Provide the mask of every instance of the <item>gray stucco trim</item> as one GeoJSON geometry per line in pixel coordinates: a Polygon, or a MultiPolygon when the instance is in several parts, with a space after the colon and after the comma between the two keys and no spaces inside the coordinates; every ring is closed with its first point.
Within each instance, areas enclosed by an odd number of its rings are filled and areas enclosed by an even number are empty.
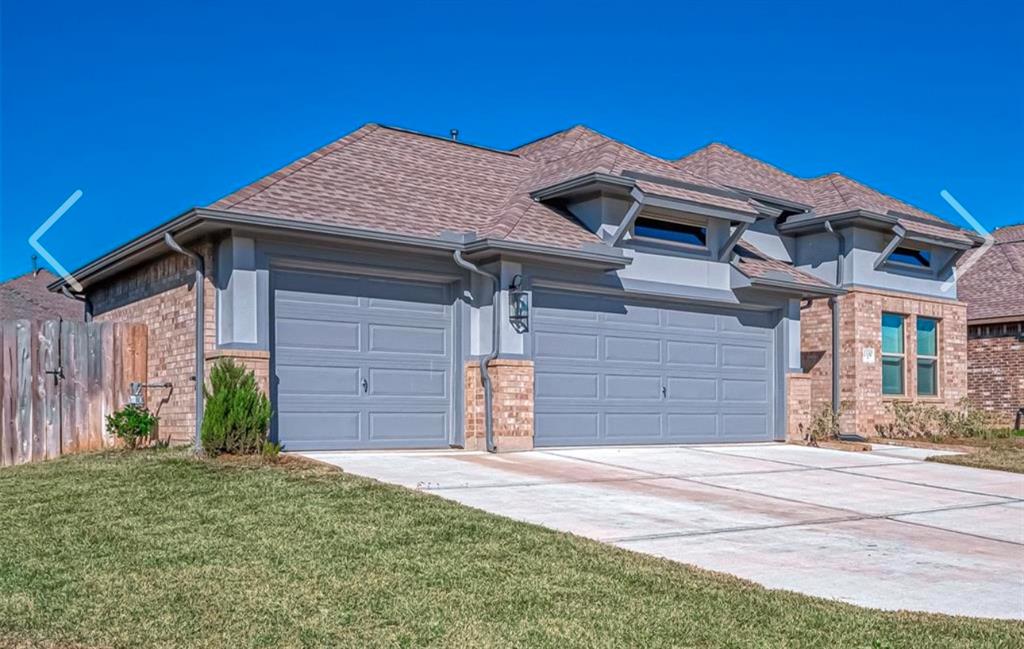
{"type": "Polygon", "coordinates": [[[750,278],[750,285],[761,289],[778,291],[802,296],[811,297],[834,296],[845,294],[847,291],[841,288],[822,286],[814,286],[774,279],[758,278],[750,278]]]}
{"type": "MultiPolygon", "coordinates": [[[[587,264],[605,264],[609,268],[621,267],[629,263],[629,259],[619,253],[598,243],[590,249],[572,249],[496,239],[476,239],[468,243],[444,237],[435,238],[414,236],[345,226],[311,223],[271,216],[201,208],[193,208],[74,271],[72,275],[84,286],[166,253],[162,243],[164,233],[172,233],[184,246],[203,236],[236,228],[244,228],[255,233],[294,234],[305,237],[322,237],[353,240],[387,246],[402,246],[450,251],[461,250],[467,252],[510,251],[537,256],[549,256],[568,261],[577,261],[587,264]]],[[[55,292],[67,283],[59,278],[47,287],[55,292]]]]}
{"type": "Polygon", "coordinates": [[[893,228],[893,237],[878,257],[873,266],[874,270],[879,270],[886,262],[895,251],[903,242],[907,235],[906,229],[896,224],[893,228]]]}

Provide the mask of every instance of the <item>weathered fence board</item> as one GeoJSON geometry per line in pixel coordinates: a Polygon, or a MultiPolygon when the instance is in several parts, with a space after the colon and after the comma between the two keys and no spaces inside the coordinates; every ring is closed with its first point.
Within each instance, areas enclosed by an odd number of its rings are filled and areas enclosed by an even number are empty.
{"type": "Polygon", "coordinates": [[[0,323],[0,466],[53,458],[63,453],[100,448],[112,443],[105,430],[105,417],[128,402],[131,382],[145,382],[147,378],[147,331],[146,326],[128,323],[11,320],[0,323]]]}

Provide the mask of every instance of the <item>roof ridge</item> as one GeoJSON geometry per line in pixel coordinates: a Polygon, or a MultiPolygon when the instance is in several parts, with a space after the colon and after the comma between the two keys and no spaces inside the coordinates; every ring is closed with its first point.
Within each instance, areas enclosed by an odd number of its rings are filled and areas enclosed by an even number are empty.
{"type": "Polygon", "coordinates": [[[925,215],[931,219],[947,222],[947,221],[915,205],[857,179],[840,172],[832,172],[828,175],[834,184],[836,178],[840,178],[854,184],[875,194],[910,208],[925,215]]]}
{"type": "Polygon", "coordinates": [[[253,182],[247,184],[212,203],[209,207],[228,209],[244,202],[263,192],[284,179],[340,150],[348,145],[361,140],[381,128],[378,124],[370,122],[316,149],[269,174],[263,176],[253,182]],[[243,196],[237,200],[231,201],[234,196],[243,196]],[[335,147],[330,151],[324,152],[331,146],[335,147]],[[255,191],[246,192],[251,189],[255,191]]]}
{"type": "Polygon", "coordinates": [[[378,128],[431,139],[481,150],[511,157],[523,157],[514,151],[495,148],[454,139],[440,135],[433,134],[402,127],[391,125],[375,123],[378,128]]]}
{"type": "Polygon", "coordinates": [[[779,166],[764,160],[756,156],[744,152],[732,146],[720,141],[713,141],[702,148],[709,148],[714,146],[721,147],[755,162],[775,170],[795,180],[805,183],[808,179],[785,170],[779,166]]]}

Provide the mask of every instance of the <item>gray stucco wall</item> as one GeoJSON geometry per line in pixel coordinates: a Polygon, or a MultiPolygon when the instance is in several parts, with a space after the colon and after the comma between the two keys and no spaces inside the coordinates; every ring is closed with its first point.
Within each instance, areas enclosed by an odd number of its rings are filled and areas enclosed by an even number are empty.
{"type": "MultiPolygon", "coordinates": [[[[846,234],[847,248],[844,267],[844,287],[861,286],[952,299],[956,298],[956,282],[946,283],[952,276],[952,269],[939,277],[935,271],[942,267],[953,253],[950,249],[927,247],[932,256],[932,270],[903,268],[889,262],[876,270],[874,266],[884,248],[892,239],[892,234],[861,228],[849,228],[842,231],[846,234]]],[[[796,266],[829,282],[834,282],[836,277],[836,261],[838,253],[838,242],[834,235],[824,232],[800,236],[796,241],[796,266]]]]}

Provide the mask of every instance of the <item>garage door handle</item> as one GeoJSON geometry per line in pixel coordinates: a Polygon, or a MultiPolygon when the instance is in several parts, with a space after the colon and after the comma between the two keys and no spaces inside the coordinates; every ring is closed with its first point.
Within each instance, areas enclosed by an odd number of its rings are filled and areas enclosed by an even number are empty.
{"type": "Polygon", "coordinates": [[[367,379],[363,378],[361,382],[361,386],[364,393],[368,392],[368,383],[367,379]]]}
{"type": "Polygon", "coordinates": [[[661,393],[663,398],[667,397],[667,390],[666,386],[662,386],[661,389],[661,393]]]}

